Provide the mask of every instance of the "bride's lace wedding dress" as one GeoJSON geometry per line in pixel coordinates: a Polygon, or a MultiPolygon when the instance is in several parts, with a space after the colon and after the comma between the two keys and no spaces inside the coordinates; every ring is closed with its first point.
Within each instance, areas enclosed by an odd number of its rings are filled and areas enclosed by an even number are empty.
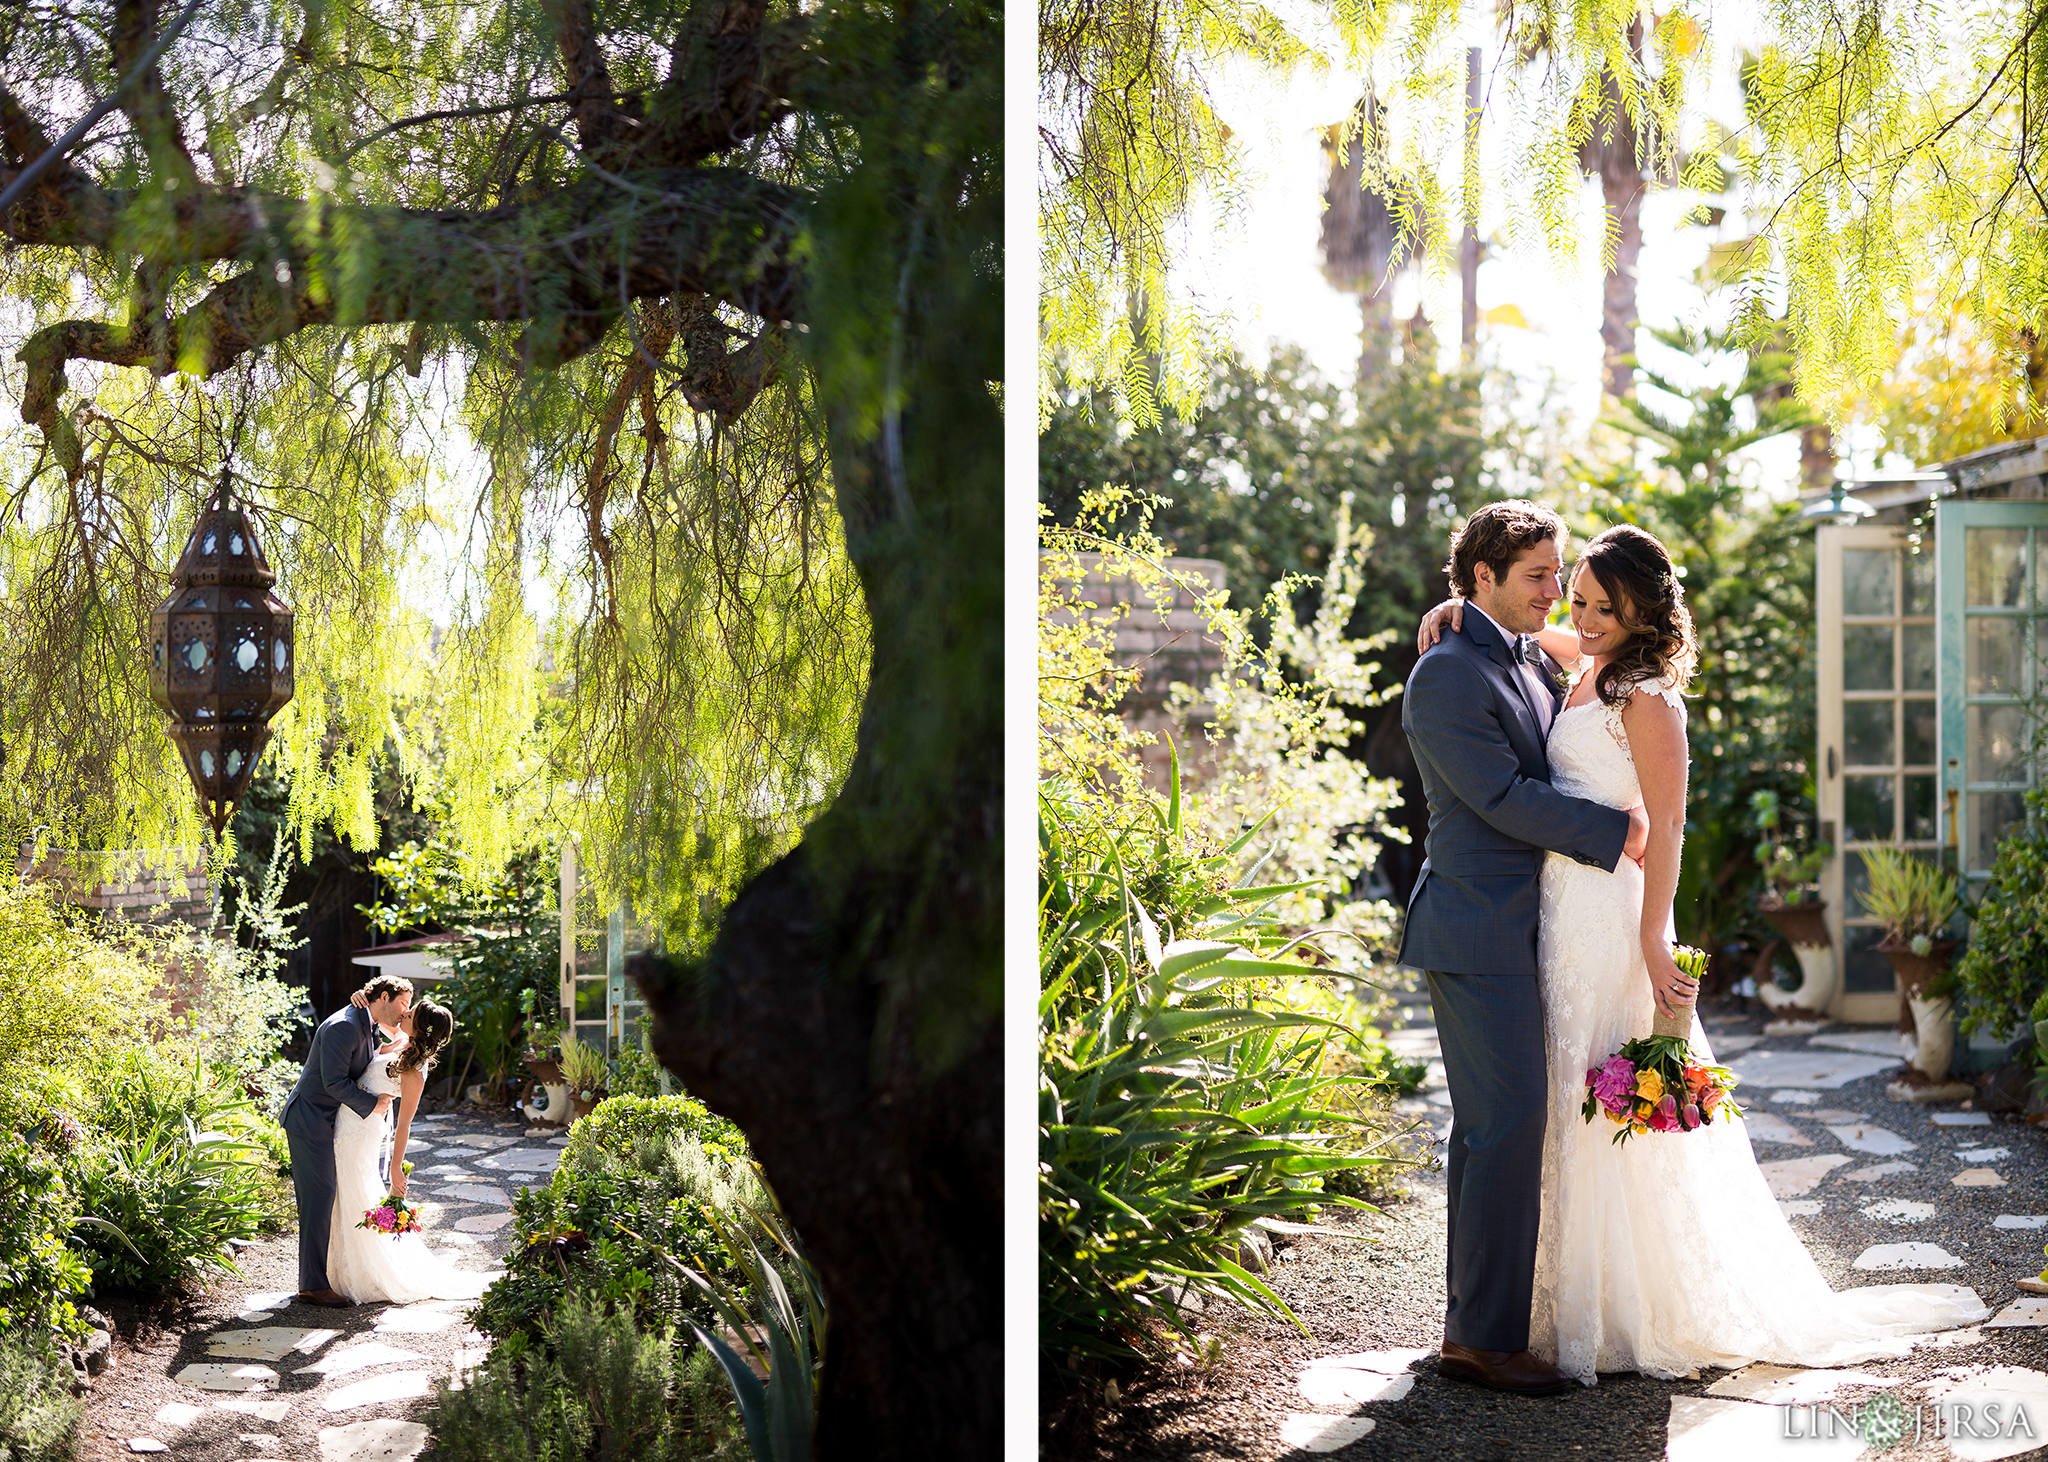
{"type": "MultiPolygon", "coordinates": [[[[379,1205],[390,1190],[380,1173],[392,1127],[387,1113],[365,1119],[343,1105],[336,1117],[335,1146],[337,1201],[331,1220],[328,1271],[330,1287],[356,1302],[478,1298],[495,1276],[457,1269],[449,1259],[429,1248],[419,1232],[392,1236],[356,1226],[367,1211],[379,1205]]],[[[391,1071],[396,1056],[377,1056],[357,1081],[371,1095],[392,1095],[394,1106],[400,1101],[399,1083],[391,1071]]]]}
{"type": "MultiPolygon", "coordinates": [[[[1588,1385],[1599,1370],[1677,1379],[1703,1366],[1732,1367],[1756,1360],[1821,1367],[1905,1352],[1902,1336],[1973,1323],[1989,1314],[1973,1291],[1953,1284],[1876,1285],[1833,1292],[1770,1193],[1741,1122],[1718,1121],[1689,1133],[1642,1133],[1617,1147],[1609,1120],[1582,1121],[1585,1072],[1628,1040],[1650,1034],[1654,1006],[1638,938],[1644,873],[1631,859],[1612,873],[1551,853],[1541,868],[1539,954],[1550,1086],[1530,1348],[1588,1385]]],[[[1553,784],[1561,792],[1623,808],[1641,800],[1620,711],[1595,698],[1558,714],[1547,743],[1553,784]]],[[[1664,682],[1643,682],[1634,693],[1659,694],[1684,713],[1679,694],[1664,682]]],[[[1710,1044],[1695,1017],[1691,1045],[1711,1062],[1710,1044]]]]}

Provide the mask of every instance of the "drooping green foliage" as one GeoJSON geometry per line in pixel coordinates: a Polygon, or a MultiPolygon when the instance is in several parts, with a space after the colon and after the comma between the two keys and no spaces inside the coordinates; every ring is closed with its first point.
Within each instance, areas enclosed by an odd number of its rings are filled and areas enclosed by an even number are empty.
{"type": "MultiPolygon", "coordinates": [[[[1367,74],[1391,125],[1362,128],[1356,114],[1344,121],[1343,144],[1362,146],[1361,185],[1383,195],[1398,227],[1394,261],[1420,251],[1444,263],[1465,219],[1478,220],[1482,200],[1507,207],[1509,235],[1568,257],[1584,244],[1577,209],[1586,144],[1612,135],[1625,115],[1647,173],[1703,184],[1720,173],[1711,148],[1680,151],[1685,102],[1708,55],[1705,16],[1681,4],[1654,16],[1617,0],[1577,0],[1504,9],[1499,60],[1484,79],[1488,115],[1510,132],[1512,175],[1487,180],[1465,165],[1465,77],[1459,6],[1440,0],[1376,7],[1335,0],[1283,11],[1249,3],[1095,4],[1042,0],[1039,11],[1041,421],[1060,395],[1058,374],[1114,389],[1117,412],[1143,428],[1156,424],[1160,399],[1189,415],[1202,387],[1201,355],[1211,315],[1176,277],[1178,225],[1211,226],[1202,204],[1225,216],[1245,195],[1239,152],[1214,106],[1214,88],[1226,71],[1263,72],[1275,91],[1296,68],[1340,66],[1367,74]]],[[[1597,241],[1603,258],[1612,260],[1612,216],[1597,241]]]]}
{"type": "MultiPolygon", "coordinates": [[[[3,817],[65,846],[146,847],[200,841],[187,785],[146,696],[137,645],[206,483],[230,465],[298,622],[298,696],[276,720],[275,761],[304,850],[316,825],[373,848],[372,780],[387,757],[414,775],[423,738],[443,745],[436,790],[455,838],[487,876],[546,822],[583,833],[588,867],[692,948],[749,873],[786,848],[845,773],[865,674],[865,619],[833,504],[793,273],[799,217],[853,178],[862,160],[842,110],[880,56],[858,6],[824,15],[773,2],[721,8],[507,1],[489,6],[234,5],[202,14],[125,98],[126,127],[102,126],[10,215],[6,389],[31,425],[0,442],[8,501],[0,580],[19,655],[1,707],[3,817]]],[[[0,17],[8,64],[0,120],[5,176],[42,151],[88,96],[108,93],[164,19],[151,4],[109,1],[0,17]]],[[[837,226],[813,218],[812,249],[829,253],[837,226]]]]}

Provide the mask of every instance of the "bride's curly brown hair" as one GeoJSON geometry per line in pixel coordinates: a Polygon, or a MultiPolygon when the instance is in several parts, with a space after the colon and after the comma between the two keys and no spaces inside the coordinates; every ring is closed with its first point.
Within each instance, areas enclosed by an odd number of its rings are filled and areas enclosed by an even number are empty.
{"type": "Polygon", "coordinates": [[[423,999],[412,1007],[413,1028],[411,1041],[392,1063],[392,1075],[430,1068],[436,1055],[452,1036],[454,1025],[452,1014],[444,1007],[429,999],[423,999]]]}
{"type": "Polygon", "coordinates": [[[1605,592],[1628,639],[1601,669],[1595,685],[1596,694],[1609,706],[1625,707],[1639,681],[1663,679],[1682,691],[1698,664],[1693,622],[1684,602],[1683,589],[1666,549],[1651,533],[1624,523],[1610,528],[1588,542],[1576,566],[1590,572],[1605,592]]]}

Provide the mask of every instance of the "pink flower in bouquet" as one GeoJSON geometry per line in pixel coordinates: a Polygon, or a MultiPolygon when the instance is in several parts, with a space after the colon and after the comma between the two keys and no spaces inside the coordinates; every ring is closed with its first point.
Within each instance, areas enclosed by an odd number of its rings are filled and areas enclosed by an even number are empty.
{"type": "Polygon", "coordinates": [[[1711,1086],[1702,1093],[1699,1104],[1705,1113],[1712,1113],[1727,1095],[1725,1090],[1717,1086],[1711,1086]]]}
{"type": "Polygon", "coordinates": [[[386,1205],[378,1208],[375,1212],[375,1218],[380,1228],[389,1228],[396,1222],[396,1214],[390,1206],[386,1205]]]}
{"type": "Polygon", "coordinates": [[[1589,1083],[1593,1086],[1596,1098],[1610,1114],[1623,1114],[1627,1112],[1635,1089],[1636,1073],[1633,1064],[1624,1057],[1614,1055],[1595,1072],[1589,1072],[1589,1083]]]}
{"type": "Polygon", "coordinates": [[[1653,1131],[1669,1132],[1682,1130],[1677,1113],[1677,1104],[1674,1096],[1666,1094],[1658,1101],[1647,1122],[1653,1131]]]}
{"type": "Polygon", "coordinates": [[[1695,1129],[1701,1125],[1702,1119],[1700,1107],[1695,1103],[1690,1102],[1680,1109],[1680,1117],[1685,1130],[1690,1131],[1695,1129]]]}

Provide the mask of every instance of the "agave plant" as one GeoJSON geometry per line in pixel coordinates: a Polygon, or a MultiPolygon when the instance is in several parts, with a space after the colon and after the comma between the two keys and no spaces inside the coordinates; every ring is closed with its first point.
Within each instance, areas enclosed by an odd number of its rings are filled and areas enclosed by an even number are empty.
{"type": "MultiPolygon", "coordinates": [[[[693,1287],[710,1300],[723,1323],[724,1333],[713,1332],[685,1313],[684,1320],[718,1364],[732,1390],[753,1462],[810,1462],[817,1397],[822,1375],[827,1313],[823,1291],[802,1246],[778,1210],[742,1204],[734,1213],[712,1211],[708,1217],[743,1280],[737,1287],[721,1284],[662,1250],[662,1257],[693,1287]],[[779,1268],[766,1256],[759,1240],[780,1253],[796,1279],[795,1293],[779,1268]]],[[[630,1237],[639,1238],[623,1225],[614,1225],[630,1237]]]]}
{"type": "Polygon", "coordinates": [[[1220,852],[1204,854],[1185,846],[1177,758],[1163,802],[1121,835],[1073,812],[1056,786],[1041,787],[1040,1186],[1041,1349],[1059,1366],[1081,1355],[1121,1358],[1155,1348],[1157,1325],[1193,1340],[1180,1311],[1190,1294],[1210,1295],[1295,1321],[1285,1302],[1237,1259],[1242,1231],[1316,1203],[1369,1208],[1370,1204],[1322,1191],[1327,1176],[1392,1161],[1388,1140],[1332,1095],[1362,1078],[1323,1074],[1325,1047],[1351,1034],[1339,1020],[1260,1003],[1258,987],[1304,974],[1303,964],[1286,958],[1307,936],[1288,938],[1264,908],[1297,885],[1231,886],[1227,871],[1258,831],[1253,827],[1220,852]]]}

